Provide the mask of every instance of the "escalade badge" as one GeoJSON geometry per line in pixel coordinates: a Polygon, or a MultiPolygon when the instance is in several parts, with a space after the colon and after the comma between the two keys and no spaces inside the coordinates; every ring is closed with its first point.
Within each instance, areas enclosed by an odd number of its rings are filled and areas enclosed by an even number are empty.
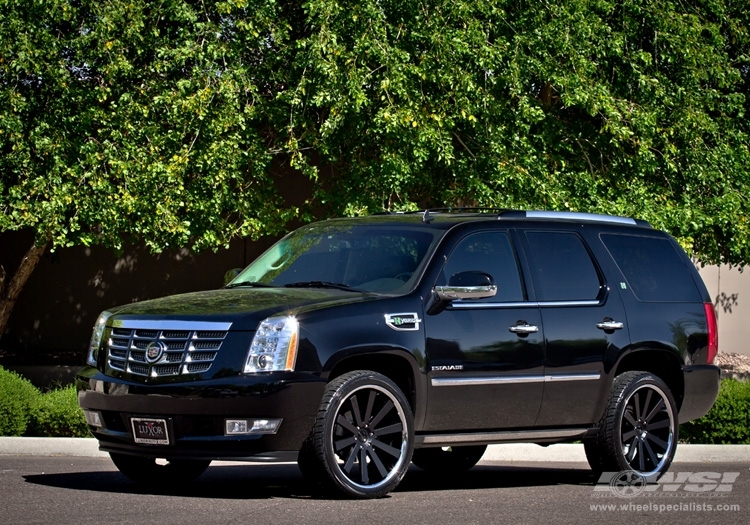
{"type": "Polygon", "coordinates": [[[387,325],[391,328],[398,331],[415,331],[419,330],[419,325],[422,321],[416,313],[399,313],[397,314],[385,314],[385,320],[387,325]]]}
{"type": "Polygon", "coordinates": [[[463,365],[436,365],[438,366],[433,366],[431,367],[431,371],[458,371],[463,370],[463,365]]]}
{"type": "Polygon", "coordinates": [[[145,358],[148,363],[155,363],[163,357],[164,353],[167,349],[167,345],[163,342],[159,341],[149,343],[146,349],[146,354],[145,358]]]}

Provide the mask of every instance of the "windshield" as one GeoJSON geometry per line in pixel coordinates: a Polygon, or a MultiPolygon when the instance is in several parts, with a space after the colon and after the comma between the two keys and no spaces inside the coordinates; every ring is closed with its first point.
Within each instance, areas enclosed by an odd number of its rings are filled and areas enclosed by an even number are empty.
{"type": "Polygon", "coordinates": [[[431,229],[398,225],[347,224],[343,222],[328,222],[314,224],[298,229],[285,237],[269,249],[238,275],[228,286],[290,286],[331,287],[361,291],[391,293],[404,293],[410,289],[425,263],[426,257],[437,240],[438,232],[431,229]]]}

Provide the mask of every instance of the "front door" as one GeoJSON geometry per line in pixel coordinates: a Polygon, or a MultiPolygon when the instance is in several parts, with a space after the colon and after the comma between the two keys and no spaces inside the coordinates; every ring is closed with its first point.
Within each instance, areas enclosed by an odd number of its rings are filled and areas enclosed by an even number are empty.
{"type": "Polygon", "coordinates": [[[543,390],[543,332],[539,307],[528,300],[511,237],[508,231],[483,231],[470,234],[463,238],[449,254],[438,284],[447,283],[451,276],[464,271],[482,271],[492,276],[499,289],[495,297],[478,300],[455,300],[438,313],[425,316],[426,351],[429,386],[428,405],[425,426],[426,431],[483,430],[532,427],[539,411],[543,390]]]}

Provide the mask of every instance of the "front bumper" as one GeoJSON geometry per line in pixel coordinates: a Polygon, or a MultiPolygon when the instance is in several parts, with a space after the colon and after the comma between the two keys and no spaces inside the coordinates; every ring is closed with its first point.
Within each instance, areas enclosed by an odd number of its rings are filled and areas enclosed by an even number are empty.
{"type": "Polygon", "coordinates": [[[713,405],[718,395],[720,383],[720,371],[719,367],[712,365],[695,365],[683,367],[684,387],[684,393],[683,402],[679,412],[679,422],[684,423],[701,417],[707,413],[713,405]]]}
{"type": "Polygon", "coordinates": [[[285,373],[251,376],[242,375],[210,380],[151,385],[121,380],[104,375],[95,368],[89,367],[80,371],[76,378],[79,405],[85,410],[99,412],[102,426],[89,426],[103,451],[162,458],[237,459],[271,456],[278,452],[298,451],[313,425],[325,387],[325,380],[306,374],[285,373]],[[166,419],[171,436],[169,445],[148,445],[135,443],[130,422],[132,417],[166,419]],[[283,419],[276,434],[244,435],[225,435],[225,420],[241,418],[283,419]]]}

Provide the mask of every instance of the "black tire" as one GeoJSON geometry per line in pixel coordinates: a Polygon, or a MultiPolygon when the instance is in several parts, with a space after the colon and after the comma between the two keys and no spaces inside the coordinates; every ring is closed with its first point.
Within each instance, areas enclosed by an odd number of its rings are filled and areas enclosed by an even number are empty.
{"type": "Polygon", "coordinates": [[[318,459],[314,447],[312,432],[309,437],[304,442],[299,452],[297,461],[298,467],[306,481],[315,484],[320,484],[321,479],[324,475],[324,472],[318,459]]]}
{"type": "Polygon", "coordinates": [[[370,371],[355,371],[340,376],[327,385],[310,438],[300,452],[299,465],[304,476],[348,497],[363,498],[376,498],[384,496],[398,485],[409,467],[414,445],[413,414],[407,400],[396,384],[381,374],[370,371]]]}
{"type": "Polygon", "coordinates": [[[152,485],[159,484],[177,485],[191,482],[202,474],[210,466],[211,460],[191,460],[171,459],[165,464],[157,464],[156,459],[109,452],[111,459],[120,472],[133,481],[142,484],[152,485]]]}
{"type": "Polygon", "coordinates": [[[473,467],[481,459],[485,452],[487,447],[486,445],[479,445],[475,446],[469,446],[426,448],[416,449],[412,456],[412,462],[421,469],[431,472],[449,474],[461,472],[465,471],[473,467]]]}
{"type": "Polygon", "coordinates": [[[655,482],[670,466],[675,454],[678,440],[678,414],[672,394],[664,382],[655,375],[644,372],[626,372],[616,377],[596,437],[584,442],[584,448],[590,465],[595,472],[612,472],[635,471],[649,482],[655,482]]]}
{"type": "Polygon", "coordinates": [[[598,436],[594,439],[588,439],[583,441],[584,451],[589,465],[594,472],[599,473],[603,472],[605,469],[604,465],[605,465],[604,459],[601,448],[598,444],[598,436]]]}

